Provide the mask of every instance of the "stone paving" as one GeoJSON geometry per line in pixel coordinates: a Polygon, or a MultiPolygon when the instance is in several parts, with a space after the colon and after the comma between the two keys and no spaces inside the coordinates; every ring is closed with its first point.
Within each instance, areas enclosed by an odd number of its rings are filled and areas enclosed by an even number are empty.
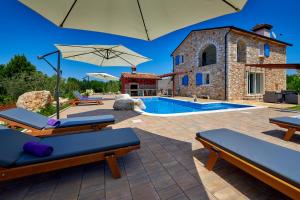
{"type": "Polygon", "coordinates": [[[71,200],[75,199],[86,200],[121,200],[134,199],[138,200],[167,199],[171,200],[200,199],[224,200],[243,199],[287,199],[287,197],[228,163],[222,160],[218,161],[213,171],[208,171],[204,166],[208,153],[199,142],[195,140],[195,132],[219,128],[229,128],[283,146],[300,151],[300,135],[296,134],[290,142],[286,142],[281,139],[284,132],[276,126],[268,123],[269,117],[280,116],[291,116],[296,114],[275,109],[266,108],[243,111],[226,112],[177,117],[157,117],[140,115],[132,111],[114,111],[112,107],[113,101],[108,100],[102,105],[80,106],[70,108],[61,113],[62,117],[89,116],[103,114],[113,114],[117,119],[116,124],[106,128],[112,128],[133,127],[141,140],[141,149],[119,160],[122,176],[119,180],[111,178],[109,170],[104,162],[43,174],[6,182],[0,183],[0,199],[25,200],[71,200]]]}

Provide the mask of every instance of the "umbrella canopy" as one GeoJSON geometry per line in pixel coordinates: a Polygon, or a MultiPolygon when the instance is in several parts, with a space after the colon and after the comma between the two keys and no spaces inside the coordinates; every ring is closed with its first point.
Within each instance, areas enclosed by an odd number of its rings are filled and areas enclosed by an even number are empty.
{"type": "Polygon", "coordinates": [[[184,27],[219,16],[240,11],[248,0],[80,0],[19,0],[24,4],[37,12],[58,26],[62,27],[94,31],[114,34],[147,40],[152,40],[166,34],[184,27]]]}
{"type": "Polygon", "coordinates": [[[63,58],[66,59],[83,62],[105,67],[108,66],[118,66],[129,67],[138,66],[136,65],[152,60],[139,54],[121,45],[64,45],[58,44],[54,46],[56,46],[61,53],[63,58]]]}
{"type": "Polygon", "coordinates": [[[109,74],[105,73],[87,73],[87,76],[97,78],[102,80],[111,81],[115,81],[119,80],[119,78],[109,74]]]}

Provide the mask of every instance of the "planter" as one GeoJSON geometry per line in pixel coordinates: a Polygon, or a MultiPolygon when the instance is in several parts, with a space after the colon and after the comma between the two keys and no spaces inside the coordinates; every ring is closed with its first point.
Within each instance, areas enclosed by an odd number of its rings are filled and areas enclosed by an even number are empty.
{"type": "Polygon", "coordinates": [[[300,95],[291,93],[289,93],[285,95],[285,102],[291,104],[300,104],[300,95]]]}

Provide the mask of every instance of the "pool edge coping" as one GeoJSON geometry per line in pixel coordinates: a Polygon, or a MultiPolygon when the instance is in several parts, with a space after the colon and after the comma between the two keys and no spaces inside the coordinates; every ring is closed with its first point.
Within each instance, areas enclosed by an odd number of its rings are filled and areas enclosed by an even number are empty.
{"type": "Polygon", "coordinates": [[[224,109],[208,111],[190,112],[181,113],[167,114],[155,114],[143,111],[143,110],[137,107],[134,108],[134,112],[135,111],[141,114],[149,116],[166,117],[175,117],[192,115],[203,114],[216,113],[225,112],[240,111],[245,110],[249,110],[258,109],[267,108],[267,106],[255,106],[247,104],[243,104],[230,102],[221,102],[223,101],[209,102],[202,103],[200,102],[194,102],[186,100],[179,99],[167,97],[154,97],[157,98],[162,98],[180,101],[192,103],[201,104],[221,103],[225,103],[239,105],[252,106],[250,107],[240,108],[224,109]]]}

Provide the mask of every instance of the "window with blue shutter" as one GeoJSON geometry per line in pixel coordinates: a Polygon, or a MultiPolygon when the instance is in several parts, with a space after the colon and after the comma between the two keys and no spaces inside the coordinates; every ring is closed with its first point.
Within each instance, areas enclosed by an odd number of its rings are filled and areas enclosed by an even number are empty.
{"type": "Polygon", "coordinates": [[[202,85],[202,73],[197,73],[196,76],[196,84],[197,86],[202,85]]]}
{"type": "Polygon", "coordinates": [[[264,55],[265,57],[269,57],[270,55],[270,48],[269,44],[265,43],[264,46],[264,55]]]}
{"type": "Polygon", "coordinates": [[[175,65],[178,65],[179,63],[179,56],[176,56],[175,59],[175,65]]]}
{"type": "Polygon", "coordinates": [[[177,55],[175,58],[175,65],[178,65],[183,63],[184,61],[184,56],[182,55],[177,55]]]}
{"type": "Polygon", "coordinates": [[[182,85],[184,86],[188,86],[189,80],[188,75],[184,75],[186,76],[183,76],[182,81],[182,85]]]}

